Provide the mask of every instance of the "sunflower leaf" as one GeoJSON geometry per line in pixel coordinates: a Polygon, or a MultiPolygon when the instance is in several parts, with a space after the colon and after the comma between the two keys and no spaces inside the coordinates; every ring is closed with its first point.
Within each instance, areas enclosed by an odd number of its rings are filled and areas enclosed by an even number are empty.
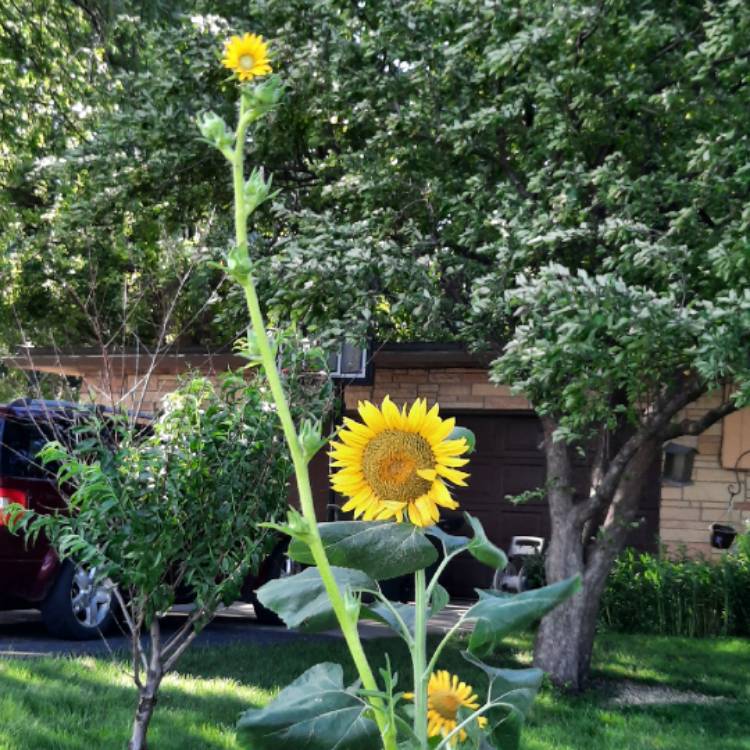
{"type": "MultiPolygon", "coordinates": [[[[308,568],[301,573],[291,576],[273,580],[265,584],[256,591],[256,596],[263,605],[277,614],[289,627],[311,632],[329,629],[336,625],[336,619],[331,606],[330,601],[317,568],[308,568]]],[[[339,589],[352,591],[373,589],[377,584],[362,571],[333,567],[332,570],[339,589]]]]}
{"type": "MultiPolygon", "coordinates": [[[[329,560],[333,565],[362,571],[376,580],[385,580],[426,568],[438,559],[436,548],[422,533],[409,524],[399,524],[390,522],[341,521],[319,524],[320,534],[329,560]]],[[[314,564],[308,545],[293,539],[289,546],[288,557],[303,564],[314,564]]]]}
{"type": "Polygon", "coordinates": [[[480,521],[468,513],[465,513],[465,518],[471,526],[474,535],[468,546],[468,552],[480,562],[494,569],[502,569],[506,567],[508,561],[504,552],[495,545],[488,539],[480,521]]]}
{"type": "Polygon", "coordinates": [[[491,667],[467,652],[462,652],[463,657],[472,664],[482,670],[488,676],[489,682],[487,701],[492,703],[493,707],[484,714],[488,721],[486,735],[489,746],[503,750],[517,750],[520,742],[521,730],[542,682],[544,672],[537,668],[516,669],[506,669],[491,667]]]}
{"type": "Polygon", "coordinates": [[[382,746],[376,723],[365,716],[370,708],[355,692],[344,688],[342,666],[332,663],[322,663],[312,667],[281,691],[276,699],[261,709],[249,709],[242,714],[237,725],[242,744],[255,750],[281,750],[288,748],[312,750],[376,750],[382,746]]]}
{"type": "Polygon", "coordinates": [[[484,655],[492,652],[507,634],[529,626],[563,601],[576,593],[581,587],[580,576],[573,577],[541,588],[515,594],[507,594],[496,591],[477,590],[480,600],[470,608],[466,615],[467,620],[476,620],[476,624],[469,640],[469,651],[476,655],[484,655]]]}
{"type": "Polygon", "coordinates": [[[463,513],[474,534],[472,538],[448,534],[436,526],[426,529],[426,533],[440,540],[444,548],[446,554],[456,554],[463,551],[467,551],[480,562],[494,569],[503,569],[507,564],[507,558],[504,552],[495,545],[488,539],[480,521],[467,513],[463,513]]]}

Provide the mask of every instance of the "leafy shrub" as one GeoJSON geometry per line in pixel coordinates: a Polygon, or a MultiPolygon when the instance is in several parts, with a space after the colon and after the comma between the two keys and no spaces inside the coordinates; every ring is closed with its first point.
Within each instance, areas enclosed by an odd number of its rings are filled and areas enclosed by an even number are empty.
{"type": "Polygon", "coordinates": [[[657,555],[626,550],[615,563],[603,597],[600,621],[605,627],[616,631],[695,637],[725,635],[750,636],[750,556],[741,544],[736,549],[723,555],[717,562],[701,558],[688,558],[683,551],[678,558],[669,558],[664,552],[657,555]]]}

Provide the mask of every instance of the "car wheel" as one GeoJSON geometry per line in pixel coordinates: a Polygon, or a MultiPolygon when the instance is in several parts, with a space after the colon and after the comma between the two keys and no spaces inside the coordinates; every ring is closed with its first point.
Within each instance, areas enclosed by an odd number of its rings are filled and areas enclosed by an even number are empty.
{"type": "MultiPolygon", "coordinates": [[[[285,548],[279,548],[273,552],[269,565],[269,569],[268,580],[272,580],[291,576],[301,572],[303,566],[287,557],[285,548]]],[[[285,624],[276,613],[264,606],[253,592],[251,599],[258,622],[265,625],[281,626],[285,624]]]]}
{"type": "Polygon", "coordinates": [[[42,619],[47,630],[56,637],[74,640],[92,639],[108,631],[114,621],[114,596],[112,583],[107,580],[96,581],[96,568],[86,568],[67,561],[62,566],[60,573],[52,589],[41,607],[42,619]]]}

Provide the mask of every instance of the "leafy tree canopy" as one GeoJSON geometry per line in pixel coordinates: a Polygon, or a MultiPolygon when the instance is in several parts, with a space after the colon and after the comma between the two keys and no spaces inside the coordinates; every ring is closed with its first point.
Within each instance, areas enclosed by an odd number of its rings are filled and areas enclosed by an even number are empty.
{"type": "MultiPolygon", "coordinates": [[[[553,3],[545,0],[490,4],[474,0],[353,4],[332,0],[274,0],[254,6],[193,0],[159,5],[147,18],[138,4],[121,3],[110,16],[81,4],[38,4],[28,17],[11,10],[2,35],[3,53],[19,66],[3,73],[3,88],[19,105],[3,118],[2,236],[5,315],[11,303],[35,340],[53,333],[81,344],[90,328],[78,310],[96,278],[97,300],[111,334],[121,329],[124,292],[144,302],[126,323],[148,336],[174,292],[174,272],[198,257],[217,257],[226,249],[229,189],[219,158],[197,140],[193,117],[206,108],[228,115],[234,103],[218,61],[221,42],[229,32],[251,29],[273,40],[273,64],[284,70],[289,89],[272,128],[254,137],[249,148],[283,190],[272,208],[257,213],[253,241],[261,289],[275,319],[293,319],[328,336],[371,334],[384,338],[464,338],[498,349],[513,341],[497,375],[524,385],[540,408],[557,401],[558,380],[582,374],[564,398],[579,411],[586,391],[647,390],[677,368],[697,369],[705,378],[745,378],[750,264],[748,229],[750,143],[745,119],[750,97],[750,12],[744,2],[553,3]],[[556,360],[552,371],[535,370],[522,355],[533,348],[556,360]],[[610,363],[630,362],[626,379],[611,377],[610,363]],[[607,352],[607,372],[591,368],[607,352]]],[[[173,334],[204,342],[230,337],[242,326],[240,301],[220,285],[220,273],[204,265],[190,277],[173,334]],[[206,311],[205,293],[218,285],[206,311]]]]}

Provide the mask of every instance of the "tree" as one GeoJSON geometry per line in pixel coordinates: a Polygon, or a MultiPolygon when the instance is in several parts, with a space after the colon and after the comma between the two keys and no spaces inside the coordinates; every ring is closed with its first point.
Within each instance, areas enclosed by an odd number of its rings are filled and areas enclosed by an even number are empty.
{"type": "Polygon", "coordinates": [[[227,378],[218,390],[205,379],[192,380],[170,396],[165,412],[152,426],[120,415],[88,420],[76,431],[73,446],[52,442],[41,452],[45,462],[59,465],[58,478],[61,487],[70,488],[68,503],[71,513],[53,515],[21,513],[15,527],[31,537],[44,532],[60,556],[93,570],[114,584],[131,642],[133,679],[139,696],[129,749],[143,749],[161,681],[222,604],[234,602],[247,574],[257,568],[276,540],[258,524],[278,519],[286,506],[291,465],[285,448],[276,435],[276,418],[258,385],[248,386],[241,377],[227,378]],[[190,589],[195,606],[180,627],[168,637],[163,636],[159,617],[170,609],[182,589],[190,589]]]}
{"type": "Polygon", "coordinates": [[[599,599],[608,572],[633,521],[645,471],[667,439],[700,432],[749,400],[750,282],[748,135],[744,119],[750,99],[746,81],[750,56],[750,12],[744,3],[571,3],[531,2],[505,6],[474,3],[385,5],[338,13],[314,49],[324,70],[336,69],[337,106],[330,106],[343,134],[330,159],[341,170],[325,189],[339,204],[301,215],[294,234],[280,242],[272,262],[290,281],[269,298],[271,304],[343,329],[359,324],[360,330],[438,332],[469,337],[477,346],[497,352],[493,376],[525,392],[544,421],[552,536],[546,571],[553,582],[580,571],[585,581],[582,593],[546,618],[539,633],[535,660],[559,683],[579,688],[588,673],[599,599]],[[587,498],[574,497],[570,455],[590,447],[595,451],[587,498]],[[716,388],[721,402],[700,420],[682,419],[681,410],[716,388]]]}
{"type": "MultiPolygon", "coordinates": [[[[527,391],[545,422],[554,532],[549,579],[563,577],[561,557],[576,566],[602,560],[598,581],[622,539],[618,532],[606,544],[560,500],[578,507],[582,501],[564,493],[566,446],[603,445],[590,482],[595,497],[601,473],[618,466],[596,503],[596,522],[613,509],[605,537],[628,518],[627,503],[615,501],[636,489],[639,463],[681,429],[698,433],[711,419],[678,427],[679,408],[718,383],[735,383],[738,398],[722,401],[712,420],[744,403],[748,338],[746,290],[750,281],[748,149],[750,14],[745,3],[647,0],[642,3],[526,0],[508,5],[481,1],[348,3],[337,0],[277,0],[257,9],[240,2],[222,2],[223,17],[210,16],[215,4],[196,0],[183,6],[208,29],[250,28],[272,39],[275,66],[290,71],[288,93],[272,127],[253,144],[257,159],[283,189],[272,210],[258,213],[251,236],[260,292],[274,321],[290,319],[323,337],[463,338],[499,357],[496,376],[527,391]],[[545,284],[571,302],[567,308],[544,292],[545,284]],[[639,451],[619,453],[639,433],[639,451]],[[649,421],[658,405],[659,429],[649,421]]],[[[587,669],[592,635],[577,628],[563,665],[537,654],[558,682],[579,685],[587,669]]],[[[145,35],[144,60],[158,53],[160,39],[178,41],[194,24],[187,16],[163,18],[145,35]]],[[[239,324],[243,300],[231,291],[218,304],[221,319],[239,324]]],[[[589,631],[597,599],[595,586],[586,592],[589,631]]],[[[229,186],[217,180],[203,197],[210,203],[229,186]]],[[[119,107],[137,110],[136,97],[118,100],[119,107]]],[[[173,92],[168,88],[158,98],[167,107],[173,92]]]]}

